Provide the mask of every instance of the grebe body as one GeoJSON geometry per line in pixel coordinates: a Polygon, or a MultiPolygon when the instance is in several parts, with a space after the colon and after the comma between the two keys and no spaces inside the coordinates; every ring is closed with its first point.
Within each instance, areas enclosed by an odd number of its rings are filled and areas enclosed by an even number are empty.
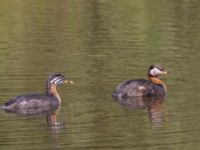
{"type": "Polygon", "coordinates": [[[28,115],[30,109],[33,110],[34,108],[35,112],[31,111],[33,113],[31,113],[32,115],[47,112],[52,108],[55,107],[57,108],[59,105],[59,100],[55,97],[51,95],[35,94],[23,94],[25,95],[20,95],[16,97],[13,98],[7,102],[2,106],[2,109],[6,110],[8,112],[20,112],[20,113],[24,112],[25,109],[27,111],[26,115],[28,115]],[[43,109],[38,109],[38,108],[42,108],[43,109]],[[22,110],[24,111],[21,111],[22,110]]]}
{"type": "Polygon", "coordinates": [[[58,107],[61,103],[61,99],[56,89],[56,86],[61,84],[68,83],[74,83],[70,80],[65,79],[64,75],[57,73],[52,73],[54,74],[50,74],[46,83],[46,94],[26,94],[17,96],[13,98],[7,102],[2,106],[2,109],[6,110],[8,112],[31,112],[29,111],[27,110],[33,110],[31,111],[33,114],[41,113],[50,110],[50,108],[54,107],[58,107]]]}
{"type": "Polygon", "coordinates": [[[148,76],[149,80],[142,79],[132,80],[128,80],[118,85],[116,89],[113,93],[112,96],[117,99],[129,97],[146,96],[161,96],[159,97],[165,96],[166,88],[166,86],[162,80],[160,80],[158,76],[162,74],[167,74],[167,71],[160,65],[151,65],[148,70],[148,76]]]}

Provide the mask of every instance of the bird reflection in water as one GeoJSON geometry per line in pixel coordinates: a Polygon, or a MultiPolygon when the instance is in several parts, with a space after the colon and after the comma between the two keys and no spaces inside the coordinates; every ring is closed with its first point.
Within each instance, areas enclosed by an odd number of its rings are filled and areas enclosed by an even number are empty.
{"type": "Polygon", "coordinates": [[[5,110],[7,113],[11,113],[15,114],[20,117],[33,118],[43,117],[46,116],[47,120],[47,124],[52,127],[58,126],[62,126],[62,123],[60,123],[57,121],[57,117],[60,110],[60,105],[48,105],[40,107],[25,108],[17,109],[13,111],[5,110]]]}
{"type": "Polygon", "coordinates": [[[167,124],[168,118],[167,112],[164,106],[164,97],[160,97],[152,96],[151,97],[147,96],[148,97],[133,97],[125,98],[115,99],[120,105],[124,106],[129,109],[147,109],[149,117],[150,120],[153,126],[159,127],[165,125],[163,124],[167,124]]]}
{"type": "Polygon", "coordinates": [[[148,112],[149,112],[149,116],[151,120],[154,125],[158,125],[162,123],[167,117],[166,113],[163,113],[163,108],[164,98],[166,94],[167,90],[167,88],[165,84],[159,77],[159,76],[164,74],[168,74],[164,67],[158,64],[156,64],[150,66],[147,72],[147,75],[149,80],[144,79],[128,80],[123,82],[118,85],[112,94],[112,97],[118,101],[121,104],[129,108],[134,109],[142,109],[147,108],[148,112]]]}

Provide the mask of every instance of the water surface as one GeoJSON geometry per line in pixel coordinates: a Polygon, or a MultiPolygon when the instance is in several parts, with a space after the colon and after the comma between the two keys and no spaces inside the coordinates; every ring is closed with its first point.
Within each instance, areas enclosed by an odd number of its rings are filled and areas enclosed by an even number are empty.
{"type": "Polygon", "coordinates": [[[62,105],[58,117],[60,122],[64,123],[64,127],[56,128],[51,128],[47,125],[45,117],[27,118],[21,117],[0,111],[1,120],[0,133],[0,150],[13,149],[17,150],[56,149],[126,149],[149,150],[168,149],[195,149],[200,146],[199,142],[200,134],[199,129],[200,101],[198,79],[199,81],[200,45],[199,13],[200,2],[191,0],[174,1],[168,0],[151,2],[146,0],[142,1],[120,0],[94,0],[80,1],[76,0],[42,1],[31,1],[23,0],[19,1],[0,1],[0,80],[1,104],[14,96],[28,92],[45,92],[45,80],[50,72],[61,72],[74,81],[74,85],[58,87],[62,100],[62,105]],[[125,107],[112,99],[111,94],[117,84],[127,79],[146,78],[147,67],[155,63],[161,64],[170,71],[170,75],[162,77],[168,88],[168,92],[164,101],[155,103],[153,109],[143,108],[137,109],[125,107]]]}

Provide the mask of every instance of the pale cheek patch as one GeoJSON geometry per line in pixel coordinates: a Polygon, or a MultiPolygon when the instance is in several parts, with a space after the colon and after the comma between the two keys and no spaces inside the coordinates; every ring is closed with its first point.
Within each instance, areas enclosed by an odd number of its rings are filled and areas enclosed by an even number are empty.
{"type": "Polygon", "coordinates": [[[57,77],[51,80],[52,85],[53,84],[59,84],[62,78],[61,77],[57,77]]]}
{"type": "Polygon", "coordinates": [[[54,78],[51,80],[52,85],[54,83],[58,80],[58,77],[54,78]]]}
{"type": "Polygon", "coordinates": [[[154,76],[161,74],[163,73],[159,70],[160,69],[154,68],[150,70],[150,74],[154,76]]]}

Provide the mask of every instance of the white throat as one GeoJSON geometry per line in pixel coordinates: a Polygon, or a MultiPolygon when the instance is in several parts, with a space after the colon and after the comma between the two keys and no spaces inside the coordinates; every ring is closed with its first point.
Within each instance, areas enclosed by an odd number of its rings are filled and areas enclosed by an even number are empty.
{"type": "Polygon", "coordinates": [[[154,68],[150,70],[150,74],[153,76],[156,76],[162,74],[162,71],[158,70],[160,69],[154,68]]]}

